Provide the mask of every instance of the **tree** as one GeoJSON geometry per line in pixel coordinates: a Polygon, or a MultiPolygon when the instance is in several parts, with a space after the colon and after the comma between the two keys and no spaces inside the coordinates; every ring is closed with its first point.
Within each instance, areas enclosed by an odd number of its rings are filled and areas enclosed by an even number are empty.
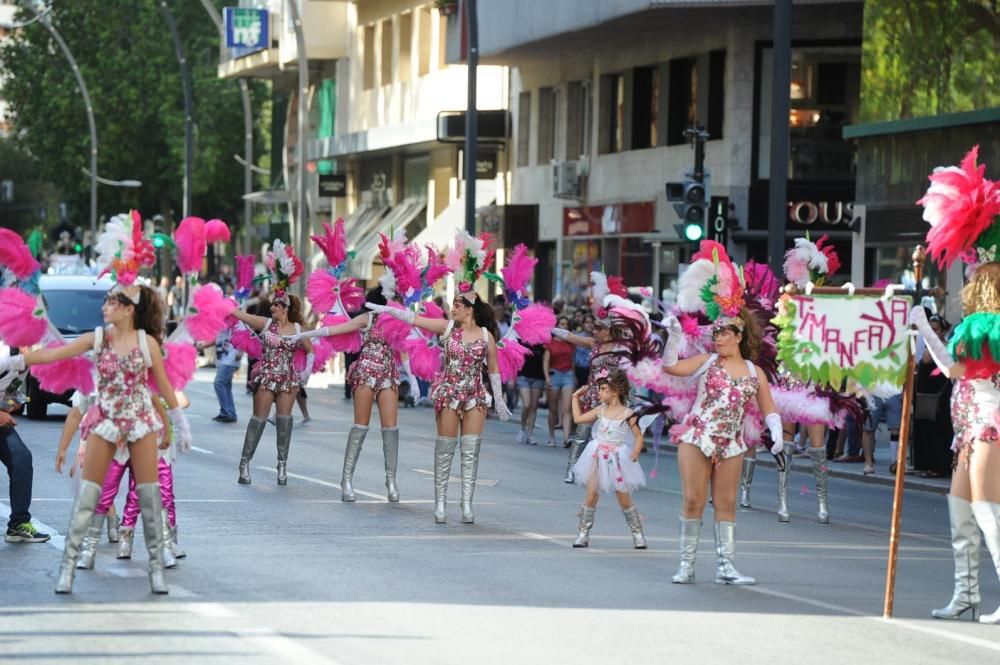
{"type": "MultiPolygon", "coordinates": [[[[106,217],[136,206],[148,217],[157,212],[174,221],[181,213],[184,148],[183,97],[180,72],[167,27],[156,0],[76,0],[55,5],[51,20],[74,54],[92,98],[99,141],[98,173],[106,178],[142,180],[140,190],[102,186],[99,193],[99,214],[106,217]]],[[[4,93],[13,108],[17,144],[33,157],[37,176],[56,185],[64,194],[75,222],[83,224],[89,213],[89,179],[80,170],[89,165],[90,140],[83,103],[70,69],[43,26],[36,24],[24,28],[0,49],[0,66],[8,72],[4,93]]],[[[237,82],[217,78],[219,35],[198,0],[171,0],[171,4],[191,70],[194,97],[195,147],[193,170],[193,215],[222,218],[233,224],[242,216],[243,171],[230,155],[243,152],[242,106],[237,82]]],[[[251,90],[255,119],[270,93],[269,85],[255,82],[251,90]]],[[[269,127],[257,125],[256,136],[268,133],[269,127]]],[[[32,13],[22,12],[22,20],[32,13]]]]}

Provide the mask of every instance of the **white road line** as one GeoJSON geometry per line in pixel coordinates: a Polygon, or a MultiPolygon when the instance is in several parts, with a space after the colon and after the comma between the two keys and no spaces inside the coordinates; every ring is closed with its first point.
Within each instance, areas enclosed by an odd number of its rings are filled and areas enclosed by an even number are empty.
{"type": "MultiPolygon", "coordinates": [[[[311,482],[340,490],[342,488],[340,484],[299,474],[288,472],[287,477],[294,478],[311,482]]],[[[375,499],[382,503],[386,503],[387,499],[381,495],[369,492],[363,490],[355,489],[356,494],[375,499]]],[[[276,469],[268,467],[256,466],[256,470],[265,471],[275,474],[277,473],[276,469]]]]}
{"type": "MultiPolygon", "coordinates": [[[[497,487],[499,481],[490,479],[481,479],[477,478],[476,483],[477,486],[497,487]]],[[[431,477],[433,477],[434,472],[430,470],[416,468],[411,470],[417,473],[431,477]]],[[[461,478],[452,475],[448,477],[450,483],[461,483],[461,478]]]]}
{"type": "Polygon", "coordinates": [[[211,455],[216,454],[212,451],[196,446],[191,445],[191,450],[197,452],[204,454],[211,455]]]}
{"type": "Polygon", "coordinates": [[[951,632],[943,629],[933,628],[909,619],[885,619],[880,616],[873,616],[855,609],[757,586],[740,587],[751,592],[808,605],[819,608],[861,618],[890,626],[896,627],[993,651],[1000,652],[1000,643],[951,632]]]}
{"type": "Polygon", "coordinates": [[[322,655],[303,646],[291,639],[283,636],[271,629],[258,627],[230,631],[236,636],[256,646],[283,661],[299,664],[304,663],[322,665],[339,665],[339,661],[322,655]]]}

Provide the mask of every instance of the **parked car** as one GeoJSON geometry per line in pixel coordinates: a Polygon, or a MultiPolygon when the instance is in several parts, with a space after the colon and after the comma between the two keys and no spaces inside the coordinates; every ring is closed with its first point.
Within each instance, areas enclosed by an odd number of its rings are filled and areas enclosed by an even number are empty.
{"type": "MultiPolygon", "coordinates": [[[[39,284],[41,292],[50,320],[66,340],[70,341],[89,331],[103,325],[102,306],[106,294],[114,284],[110,278],[97,279],[91,276],[42,275],[39,284]]],[[[59,403],[69,406],[72,390],[62,394],[55,394],[42,390],[34,376],[29,373],[26,383],[28,400],[26,410],[28,419],[41,419],[46,416],[49,403],[59,403]]]]}

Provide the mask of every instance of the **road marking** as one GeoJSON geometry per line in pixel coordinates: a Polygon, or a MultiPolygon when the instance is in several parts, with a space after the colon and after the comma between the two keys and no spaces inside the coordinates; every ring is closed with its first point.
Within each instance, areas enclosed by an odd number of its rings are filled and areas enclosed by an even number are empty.
{"type": "Polygon", "coordinates": [[[283,661],[294,663],[315,663],[321,665],[339,665],[340,661],[327,657],[309,649],[269,628],[257,627],[232,630],[232,634],[257,646],[283,661]]]}
{"type": "MultiPolygon", "coordinates": [[[[341,490],[342,488],[340,484],[290,472],[286,476],[302,480],[341,490]]],[[[363,490],[355,489],[355,494],[364,496],[378,500],[379,503],[388,503],[387,499],[381,495],[363,490]]],[[[255,466],[256,469],[276,474],[276,470],[269,467],[255,466]]]]}
{"type": "MultiPolygon", "coordinates": [[[[478,479],[477,477],[476,484],[478,486],[497,487],[499,480],[483,479],[478,479]]],[[[411,470],[417,473],[428,476],[433,477],[434,472],[430,470],[416,468],[411,470]]],[[[449,483],[460,483],[462,478],[451,475],[449,475],[449,483]]]]}
{"type": "Polygon", "coordinates": [[[1000,643],[951,632],[943,629],[933,628],[909,619],[886,619],[880,616],[874,616],[858,610],[810,598],[787,593],[757,586],[743,586],[747,591],[780,599],[792,601],[823,609],[878,622],[882,624],[897,627],[916,632],[994,651],[1000,652],[1000,643]]]}
{"type": "Polygon", "coordinates": [[[211,455],[216,454],[212,451],[196,446],[191,445],[190,450],[204,454],[211,455]]]}

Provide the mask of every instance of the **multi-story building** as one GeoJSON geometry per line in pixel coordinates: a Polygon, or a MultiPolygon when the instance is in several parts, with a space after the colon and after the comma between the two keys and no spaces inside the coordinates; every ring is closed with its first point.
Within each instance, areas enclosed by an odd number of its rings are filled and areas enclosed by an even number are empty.
{"type": "MultiPolygon", "coordinates": [[[[679,220],[663,186],[693,166],[693,150],[683,131],[699,123],[709,132],[704,163],[711,172],[710,194],[718,199],[731,252],[737,257],[766,257],[772,79],[773,2],[748,0],[479,0],[479,50],[482,63],[511,67],[511,203],[537,207],[539,273],[538,296],[581,296],[592,268],[623,275],[628,285],[670,284],[689,248],[673,229],[679,220]]],[[[794,3],[791,101],[791,152],[788,165],[789,236],[830,234],[849,265],[854,184],[854,146],[840,134],[857,116],[861,66],[862,2],[819,0],[794,3]]],[[[463,37],[459,17],[449,18],[449,58],[458,61],[463,37]]]]}

